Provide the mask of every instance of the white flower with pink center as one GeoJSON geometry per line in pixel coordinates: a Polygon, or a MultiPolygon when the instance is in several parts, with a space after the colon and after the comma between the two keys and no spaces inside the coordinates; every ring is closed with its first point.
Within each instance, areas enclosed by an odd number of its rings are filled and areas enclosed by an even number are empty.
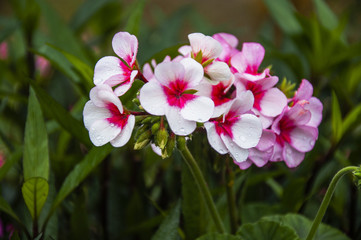
{"type": "Polygon", "coordinates": [[[106,84],[110,86],[115,88],[114,91],[117,96],[121,96],[128,91],[138,73],[138,70],[136,70],[136,57],[138,49],[138,41],[136,37],[126,32],[120,32],[115,34],[112,41],[112,46],[114,51],[121,59],[117,57],[111,56],[107,56],[100,59],[97,63],[94,70],[94,84],[97,85],[106,84]]]}
{"type": "Polygon", "coordinates": [[[135,117],[125,112],[119,98],[114,93],[110,86],[106,85],[97,85],[90,92],[90,100],[85,105],[83,113],[84,123],[89,132],[90,139],[95,146],[101,146],[109,142],[115,147],[120,147],[125,145],[130,140],[135,123],[135,117]]]}
{"type": "Polygon", "coordinates": [[[201,81],[203,77],[203,67],[197,62],[190,58],[186,58],[178,62],[167,62],[161,63],[155,68],[154,75],[155,81],[151,81],[147,83],[141,88],[139,97],[141,105],[148,113],[159,116],[165,115],[171,129],[175,134],[184,136],[193,132],[196,127],[196,122],[205,122],[212,116],[214,108],[214,103],[210,98],[202,96],[196,95],[194,90],[201,81]]]}
{"type": "Polygon", "coordinates": [[[179,49],[179,52],[186,57],[191,57],[195,59],[204,66],[204,78],[213,84],[217,84],[222,81],[228,81],[231,77],[231,72],[229,66],[225,63],[221,61],[216,60],[222,52],[222,45],[216,40],[210,36],[206,36],[201,33],[193,33],[188,35],[190,46],[184,46],[179,49]]]}
{"type": "Polygon", "coordinates": [[[210,144],[218,153],[223,154],[230,153],[236,164],[244,162],[248,158],[250,148],[257,146],[262,133],[262,125],[259,119],[255,115],[248,113],[253,104],[253,96],[250,90],[242,93],[233,100],[232,104],[224,115],[216,119],[212,119],[204,124],[207,132],[207,137],[210,144]]]}
{"type": "Polygon", "coordinates": [[[276,140],[274,148],[274,153],[271,160],[274,161],[285,161],[288,167],[292,168],[298,166],[304,158],[306,152],[309,152],[313,148],[318,137],[318,128],[307,124],[310,123],[312,113],[305,107],[310,103],[304,100],[303,100],[298,102],[291,108],[286,107],[282,114],[276,118],[272,125],[272,129],[276,135],[276,140]]]}
{"type": "Polygon", "coordinates": [[[238,40],[234,35],[226,33],[217,33],[212,36],[214,39],[221,43],[222,47],[222,51],[220,55],[218,56],[217,60],[224,62],[228,64],[232,72],[237,72],[233,67],[231,63],[231,58],[240,52],[236,47],[238,46],[238,40]]]}

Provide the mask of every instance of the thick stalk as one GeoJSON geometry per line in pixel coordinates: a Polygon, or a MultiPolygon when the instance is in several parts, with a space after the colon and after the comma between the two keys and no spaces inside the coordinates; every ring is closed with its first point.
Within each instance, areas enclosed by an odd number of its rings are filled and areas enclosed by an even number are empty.
{"type": "Polygon", "coordinates": [[[313,239],[319,225],[320,224],[329,204],[334,191],[337,184],[340,178],[344,175],[352,171],[359,169],[359,167],[350,166],[342,169],[338,172],[336,173],[331,182],[328,188],[324,198],[318,211],[314,220],[311,228],[306,239],[307,240],[311,240],[313,239]]]}
{"type": "Polygon", "coordinates": [[[218,212],[214,203],[210,192],[200,169],[197,163],[192,155],[186,145],[186,142],[184,138],[180,138],[178,142],[178,147],[180,151],[182,156],[190,170],[193,176],[195,181],[197,184],[200,191],[201,196],[202,195],[208,209],[211,217],[213,220],[218,232],[223,233],[225,232],[225,229],[218,212]]]}

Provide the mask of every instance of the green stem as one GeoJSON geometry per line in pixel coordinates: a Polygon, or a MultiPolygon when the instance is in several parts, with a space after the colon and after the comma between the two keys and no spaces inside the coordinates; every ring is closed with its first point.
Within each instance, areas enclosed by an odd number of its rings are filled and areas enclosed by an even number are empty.
{"type": "Polygon", "coordinates": [[[223,233],[225,232],[225,229],[218,212],[214,203],[210,192],[200,169],[197,163],[190,152],[186,145],[186,142],[184,138],[179,138],[178,141],[178,147],[180,151],[182,156],[190,170],[199,188],[200,192],[204,199],[207,207],[218,231],[218,232],[223,233]]]}
{"type": "Polygon", "coordinates": [[[331,182],[328,188],[325,196],[317,213],[307,237],[306,240],[312,240],[316,232],[319,225],[320,224],[329,204],[334,191],[337,184],[340,178],[344,175],[352,171],[359,169],[359,167],[350,166],[342,169],[336,173],[331,182]]]}
{"type": "Polygon", "coordinates": [[[231,234],[235,234],[237,230],[237,211],[234,194],[233,190],[234,180],[234,174],[230,166],[229,165],[229,157],[227,157],[226,160],[226,173],[225,171],[227,199],[231,226],[231,234]]]}

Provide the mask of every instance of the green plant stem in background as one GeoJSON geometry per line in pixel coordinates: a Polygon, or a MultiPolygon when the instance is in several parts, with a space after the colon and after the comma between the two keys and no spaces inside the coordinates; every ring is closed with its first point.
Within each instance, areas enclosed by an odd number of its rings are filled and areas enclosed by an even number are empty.
{"type": "Polygon", "coordinates": [[[204,199],[207,207],[213,220],[218,232],[223,233],[225,232],[225,229],[218,212],[214,203],[210,192],[200,169],[197,163],[192,155],[186,145],[186,142],[184,138],[179,138],[178,141],[178,148],[180,151],[182,156],[190,170],[199,188],[200,192],[204,199]]]}
{"type": "Polygon", "coordinates": [[[227,198],[229,214],[231,226],[231,233],[234,234],[236,233],[238,224],[237,223],[237,210],[236,206],[234,193],[233,189],[234,181],[234,174],[231,167],[229,165],[230,158],[231,157],[227,156],[226,161],[226,169],[225,173],[226,185],[227,198]]]}
{"type": "Polygon", "coordinates": [[[334,191],[337,184],[341,177],[346,174],[352,171],[355,171],[359,169],[359,167],[351,166],[342,169],[336,173],[331,182],[328,188],[324,198],[318,211],[314,220],[311,228],[307,236],[306,240],[311,240],[313,239],[319,225],[320,224],[329,204],[334,191]]]}

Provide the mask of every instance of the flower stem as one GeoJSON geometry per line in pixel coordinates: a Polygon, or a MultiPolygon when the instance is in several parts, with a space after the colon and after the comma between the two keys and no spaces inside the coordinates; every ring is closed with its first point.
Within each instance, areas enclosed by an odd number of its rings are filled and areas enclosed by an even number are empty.
{"type": "Polygon", "coordinates": [[[311,228],[307,236],[306,240],[312,240],[316,232],[319,225],[320,224],[329,204],[334,191],[337,184],[340,178],[344,175],[352,171],[359,169],[359,167],[351,166],[342,169],[336,173],[331,182],[328,188],[324,198],[318,211],[314,220],[311,228]]]}
{"type": "Polygon", "coordinates": [[[225,229],[218,212],[214,203],[210,192],[200,169],[197,163],[192,155],[186,145],[186,142],[184,138],[178,138],[178,148],[180,151],[182,156],[190,170],[197,184],[201,194],[202,195],[208,209],[216,227],[219,233],[225,233],[225,229]]]}

